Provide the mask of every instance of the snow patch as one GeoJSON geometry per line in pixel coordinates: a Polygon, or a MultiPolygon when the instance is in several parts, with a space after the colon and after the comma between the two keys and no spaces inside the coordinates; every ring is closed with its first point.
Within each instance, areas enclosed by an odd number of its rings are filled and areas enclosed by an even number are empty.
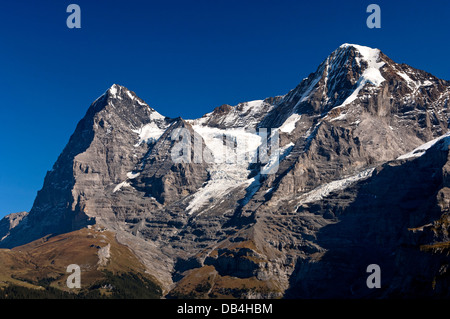
{"type": "Polygon", "coordinates": [[[446,150],[450,144],[450,139],[447,137],[450,137],[450,132],[447,132],[447,133],[424,144],[418,147],[412,151],[398,157],[397,160],[407,159],[412,158],[419,157],[425,154],[425,152],[438,142],[443,139],[445,139],[442,148],[446,150]]]}
{"type": "Polygon", "coordinates": [[[147,124],[136,130],[131,130],[135,133],[139,135],[139,141],[134,146],[136,147],[140,145],[145,142],[146,143],[152,143],[157,141],[161,136],[164,132],[165,130],[158,127],[155,122],[152,122],[147,124]]]}
{"type": "Polygon", "coordinates": [[[330,120],[330,122],[340,120],[344,120],[346,118],[347,114],[348,113],[341,113],[340,115],[330,120]]]}
{"type": "MultiPolygon", "coordinates": [[[[165,118],[165,116],[161,115],[161,114],[154,110],[153,111],[150,115],[150,119],[153,120],[164,120],[165,118]]],[[[141,103],[140,103],[141,105],[143,104],[141,103]]]]}
{"type": "Polygon", "coordinates": [[[353,92],[342,104],[336,107],[342,107],[349,104],[354,101],[357,97],[360,91],[367,83],[371,83],[376,86],[379,86],[385,80],[381,74],[380,69],[384,66],[385,62],[377,62],[379,58],[380,50],[358,45],[350,44],[345,44],[340,47],[352,46],[357,49],[362,56],[356,59],[360,63],[362,58],[368,65],[361,76],[357,82],[357,88],[353,92]]]}
{"type": "Polygon", "coordinates": [[[99,259],[97,265],[100,266],[106,266],[110,258],[110,251],[111,245],[108,243],[109,244],[99,249],[97,253],[99,259]]]}
{"type": "Polygon", "coordinates": [[[118,191],[123,187],[129,187],[130,185],[130,183],[126,181],[120,183],[114,188],[113,193],[114,193],[118,191]]]}
{"type": "Polygon", "coordinates": [[[423,87],[432,86],[433,84],[431,81],[427,80],[426,80],[421,83],[418,81],[413,81],[406,73],[402,71],[398,71],[397,74],[403,78],[407,83],[407,85],[411,88],[416,90],[423,86],[423,87]]]}
{"type": "Polygon", "coordinates": [[[223,129],[215,128],[199,125],[193,125],[193,129],[202,137],[206,145],[212,153],[214,163],[228,163],[248,165],[250,163],[255,159],[257,148],[261,145],[262,139],[254,130],[254,132],[241,128],[223,129]],[[224,136],[226,136],[228,141],[234,141],[233,145],[227,145],[224,141],[224,136]]]}
{"type": "Polygon", "coordinates": [[[117,86],[118,85],[114,84],[110,87],[109,92],[113,97],[116,97],[118,91],[117,86]]]}
{"type": "Polygon", "coordinates": [[[130,179],[133,179],[139,176],[140,175],[139,171],[138,173],[129,172],[125,175],[130,179]]]}
{"type": "Polygon", "coordinates": [[[403,78],[407,83],[407,85],[411,87],[412,88],[416,88],[417,86],[417,84],[404,72],[400,71],[396,73],[403,78]]]}
{"type": "Polygon", "coordinates": [[[300,104],[301,103],[307,100],[314,91],[315,87],[320,80],[322,78],[319,76],[317,76],[312,82],[309,86],[307,90],[303,93],[301,97],[297,103],[294,108],[300,104]]]}
{"type": "Polygon", "coordinates": [[[130,93],[132,92],[129,92],[127,89],[126,92],[126,93],[131,100],[134,100],[134,96],[130,93]]]}
{"type": "Polygon", "coordinates": [[[289,143],[283,147],[276,151],[272,152],[267,163],[261,168],[261,173],[264,174],[270,174],[275,173],[278,169],[279,164],[283,159],[289,155],[294,146],[293,142],[289,143]]]}
{"type": "Polygon", "coordinates": [[[212,153],[213,160],[209,167],[210,180],[194,194],[186,210],[189,215],[194,213],[203,208],[215,206],[217,199],[221,199],[229,192],[237,187],[248,187],[255,184],[255,178],[248,179],[249,172],[248,167],[249,163],[256,161],[257,151],[262,142],[261,137],[255,132],[249,131],[242,128],[236,129],[223,129],[207,127],[198,124],[193,126],[194,131],[202,137],[207,147],[212,153]],[[230,143],[224,143],[224,135],[229,140],[234,141],[233,145],[227,145],[230,143]]]}
{"type": "Polygon", "coordinates": [[[264,101],[262,100],[252,100],[254,101],[250,101],[242,103],[243,107],[243,108],[242,112],[246,112],[250,110],[259,110],[263,104],[264,101]]]}
{"type": "Polygon", "coordinates": [[[296,207],[296,211],[300,205],[318,201],[326,197],[332,192],[346,189],[348,187],[356,182],[366,178],[370,177],[375,168],[370,168],[359,173],[353,176],[349,177],[322,185],[311,191],[301,196],[299,205],[296,207]]]}
{"type": "Polygon", "coordinates": [[[299,114],[294,113],[289,117],[286,120],[279,128],[280,131],[286,133],[291,133],[295,128],[297,122],[301,119],[301,115],[299,114]]]}

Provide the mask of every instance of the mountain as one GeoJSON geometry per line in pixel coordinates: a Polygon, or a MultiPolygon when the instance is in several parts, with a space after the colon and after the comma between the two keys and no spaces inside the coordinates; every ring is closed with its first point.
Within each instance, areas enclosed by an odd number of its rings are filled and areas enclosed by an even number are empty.
{"type": "Polygon", "coordinates": [[[29,213],[6,218],[0,222],[0,246],[8,249],[50,236],[60,235],[96,226],[111,232],[119,243],[129,248],[155,279],[166,297],[307,298],[449,297],[449,229],[447,172],[448,150],[448,109],[450,82],[404,64],[395,63],[380,50],[352,44],[343,44],[328,56],[316,70],[285,95],[241,103],[235,106],[224,104],[198,119],[169,118],[160,114],[125,87],[115,84],[91,105],[53,167],[48,173],[29,213]],[[371,289],[366,286],[367,268],[371,264],[379,264],[382,274],[382,289],[371,289]]]}

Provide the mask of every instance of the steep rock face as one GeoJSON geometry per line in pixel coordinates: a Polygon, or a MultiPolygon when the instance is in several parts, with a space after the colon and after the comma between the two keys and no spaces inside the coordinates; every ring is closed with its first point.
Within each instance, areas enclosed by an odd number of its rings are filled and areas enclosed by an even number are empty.
{"type": "Polygon", "coordinates": [[[102,214],[105,208],[111,207],[111,203],[107,196],[127,177],[127,173],[132,171],[138,159],[147,152],[153,139],[162,133],[167,125],[165,118],[152,109],[132,92],[118,85],[114,85],[93,103],[82,120],[78,124],[68,143],[51,170],[46,175],[43,188],[39,191],[29,215],[23,221],[15,231],[22,233],[17,236],[10,236],[3,241],[2,246],[13,246],[25,243],[51,233],[57,233],[66,232],[100,220],[103,218],[110,219],[110,213],[102,214]],[[148,125],[154,130],[147,130],[148,125]]]}
{"type": "Polygon", "coordinates": [[[28,215],[28,212],[21,212],[17,213],[14,213],[7,215],[3,218],[0,221],[0,240],[7,237],[10,233],[11,229],[15,228],[20,222],[22,219],[28,215]]]}
{"type": "Polygon", "coordinates": [[[155,145],[145,156],[140,169],[136,171],[137,177],[133,179],[133,186],[138,190],[145,192],[147,196],[153,196],[162,204],[172,203],[194,192],[204,183],[208,180],[207,162],[203,160],[196,160],[196,146],[198,147],[201,155],[206,154],[208,151],[202,138],[194,132],[190,124],[186,123],[182,118],[172,123],[155,145]]]}
{"type": "Polygon", "coordinates": [[[448,236],[447,150],[437,146],[426,152],[415,148],[447,132],[450,84],[427,73],[392,61],[379,50],[356,45],[344,44],[332,53],[317,69],[286,95],[242,103],[235,106],[223,105],[199,119],[189,120],[164,118],[127,89],[116,84],[93,103],[45,180],[31,211],[14,229],[2,232],[1,247],[11,247],[51,233],[61,233],[93,223],[100,224],[115,232],[119,241],[129,246],[172,296],[190,295],[192,289],[200,291],[196,296],[273,297],[345,297],[390,296],[401,294],[443,295],[448,285],[446,259],[448,236]],[[383,281],[387,283],[383,290],[368,291],[365,283],[367,263],[377,263],[383,268],[383,281]],[[412,280],[429,266],[431,270],[419,282],[429,287],[420,292],[412,280]],[[279,134],[279,158],[276,166],[276,144],[270,144],[279,134]],[[400,268],[401,263],[418,264],[407,271],[400,268]],[[261,156],[269,144],[268,159],[261,156]],[[267,136],[259,134],[268,128],[267,136]],[[414,153],[395,160],[410,151],[414,153]]]}
{"type": "Polygon", "coordinates": [[[261,188],[264,192],[270,189],[273,196],[309,191],[321,184],[350,175],[396,158],[423,143],[443,134],[447,131],[448,115],[447,107],[450,93],[448,82],[440,80],[425,72],[395,63],[377,49],[345,44],[338,48],[319,66],[317,70],[281,99],[258,126],[263,127],[279,127],[281,147],[293,144],[290,151],[280,164],[278,171],[274,176],[269,176],[261,188]]]}
{"type": "Polygon", "coordinates": [[[397,160],[378,167],[369,178],[355,184],[347,189],[332,193],[322,200],[301,204],[297,208],[298,216],[308,215],[317,220],[325,219],[329,222],[315,231],[315,242],[320,248],[320,256],[307,255],[299,259],[291,279],[293,283],[289,291],[292,297],[330,298],[343,297],[347,298],[374,297],[428,297],[433,296],[448,297],[448,290],[441,289],[448,286],[448,267],[450,260],[448,256],[448,204],[444,204],[446,189],[444,182],[445,168],[448,164],[448,139],[443,139],[420,157],[406,160],[397,160]],[[368,289],[365,281],[368,276],[366,269],[371,263],[381,266],[383,289],[368,289]],[[327,278],[327,282],[317,281],[318,278],[327,278]]]}

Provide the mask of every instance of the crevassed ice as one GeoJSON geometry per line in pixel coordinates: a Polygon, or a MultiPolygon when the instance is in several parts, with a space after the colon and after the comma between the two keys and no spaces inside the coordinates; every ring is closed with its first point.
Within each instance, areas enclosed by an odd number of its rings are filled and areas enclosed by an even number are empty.
{"type": "Polygon", "coordinates": [[[222,129],[207,127],[200,125],[193,125],[193,129],[202,137],[208,149],[212,152],[213,160],[209,166],[210,180],[200,189],[194,194],[186,210],[191,214],[208,205],[214,205],[214,200],[221,197],[236,187],[241,186],[249,186],[254,181],[248,178],[248,166],[255,158],[258,148],[262,142],[262,138],[255,132],[251,132],[244,129],[222,129]],[[224,135],[230,140],[237,142],[238,147],[223,142],[224,135]]]}
{"type": "Polygon", "coordinates": [[[223,163],[227,162],[235,164],[240,164],[247,166],[253,159],[259,146],[262,144],[262,138],[255,132],[250,131],[243,128],[222,129],[209,127],[200,125],[193,125],[193,129],[202,137],[206,145],[212,153],[214,163],[223,163]],[[231,146],[224,142],[224,136],[226,136],[228,141],[236,141],[236,148],[233,142],[231,146]],[[243,159],[247,163],[238,160],[243,159]]]}
{"type": "Polygon", "coordinates": [[[304,204],[317,201],[322,199],[329,195],[332,191],[342,190],[348,187],[354,183],[360,180],[370,177],[375,168],[370,168],[359,173],[353,176],[348,177],[340,180],[335,181],[322,185],[307,193],[302,195],[299,204],[296,209],[302,204],[304,204]]]}

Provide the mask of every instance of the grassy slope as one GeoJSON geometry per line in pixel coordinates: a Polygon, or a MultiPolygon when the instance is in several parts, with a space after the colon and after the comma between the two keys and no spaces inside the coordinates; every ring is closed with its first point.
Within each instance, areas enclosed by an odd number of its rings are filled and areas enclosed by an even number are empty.
{"type": "Polygon", "coordinates": [[[31,288],[48,292],[53,289],[83,295],[90,293],[93,297],[104,296],[120,297],[119,292],[125,297],[159,297],[161,293],[158,282],[155,278],[147,274],[144,266],[137,258],[129,248],[117,242],[113,232],[104,231],[98,228],[84,229],[52,237],[46,237],[22,246],[16,247],[10,250],[6,249],[0,249],[0,286],[5,291],[6,287],[13,285],[25,288],[31,288]],[[68,289],[66,282],[69,275],[66,271],[69,264],[78,264],[81,269],[81,289],[68,289]],[[100,248],[110,244],[110,257],[104,266],[98,264],[99,260],[98,252],[100,248]],[[129,292],[135,290],[136,296],[129,292]],[[93,289],[96,293],[92,294],[93,289]]]}

